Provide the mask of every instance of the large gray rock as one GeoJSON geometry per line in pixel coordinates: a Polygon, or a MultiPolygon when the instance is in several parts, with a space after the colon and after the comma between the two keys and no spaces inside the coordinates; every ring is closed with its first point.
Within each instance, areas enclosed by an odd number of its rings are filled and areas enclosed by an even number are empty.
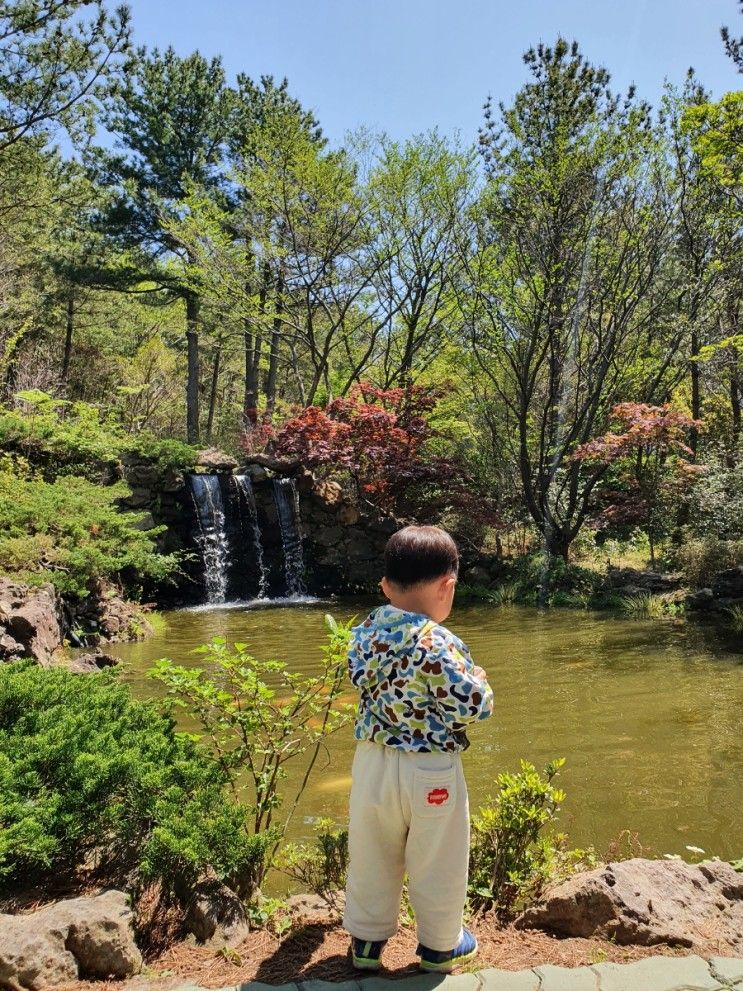
{"type": "Polygon", "coordinates": [[[739,566],[722,571],[715,575],[711,581],[711,586],[713,594],[716,598],[728,598],[732,599],[743,598],[743,566],[739,566]]]}
{"type": "Polygon", "coordinates": [[[714,861],[691,865],[679,860],[646,860],[635,858],[576,875],[548,890],[541,904],[526,911],[516,922],[520,928],[541,928],[563,936],[587,937],[597,935],[609,938],[623,945],[633,944],[642,945],[669,944],[690,947],[713,940],[738,952],[743,950],[743,874],[738,873],[727,863],[714,861]]]}
{"type": "Polygon", "coordinates": [[[140,972],[143,959],[134,942],[131,910],[124,892],[111,890],[97,896],[84,897],[63,901],[24,915],[0,915],[0,986],[15,991],[37,991],[83,978],[128,977],[140,972]]]}
{"type": "Polygon", "coordinates": [[[681,578],[677,575],[666,575],[651,571],[643,571],[631,568],[617,568],[609,566],[606,577],[606,584],[609,589],[628,594],[634,594],[645,592],[660,594],[676,590],[681,586],[681,578]]]}
{"type": "Polygon", "coordinates": [[[199,452],[196,464],[201,467],[213,472],[219,472],[221,471],[230,472],[238,467],[238,461],[230,455],[216,448],[212,447],[199,452]]]}
{"type": "Polygon", "coordinates": [[[59,600],[56,591],[52,585],[35,588],[4,578],[0,578],[0,634],[2,654],[0,660],[11,659],[19,654],[18,645],[21,654],[32,657],[43,666],[50,666],[55,651],[62,645],[63,633],[59,600]]]}
{"type": "Polygon", "coordinates": [[[221,944],[234,945],[246,937],[250,929],[244,906],[237,894],[215,877],[206,877],[196,884],[187,907],[185,921],[186,926],[199,942],[207,943],[215,940],[221,944]]]}

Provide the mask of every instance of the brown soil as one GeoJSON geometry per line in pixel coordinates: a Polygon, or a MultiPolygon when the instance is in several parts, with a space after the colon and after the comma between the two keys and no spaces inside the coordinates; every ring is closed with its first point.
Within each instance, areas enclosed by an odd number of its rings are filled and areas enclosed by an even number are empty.
{"type": "MultiPolygon", "coordinates": [[[[182,940],[147,962],[146,975],[127,982],[82,982],[67,987],[65,991],[149,991],[165,991],[180,984],[191,983],[210,988],[223,987],[253,980],[275,985],[301,980],[319,979],[338,982],[360,977],[350,964],[349,939],[337,918],[298,919],[281,938],[267,930],[256,930],[233,949],[199,946],[182,940]]],[[[627,962],[651,955],[680,956],[695,952],[704,955],[728,955],[731,949],[725,945],[711,944],[685,950],[668,947],[622,947],[606,940],[577,938],[559,939],[539,931],[524,931],[501,925],[490,916],[473,923],[480,949],[476,962],[467,966],[469,970],[495,967],[510,970],[528,969],[546,963],[567,967],[593,964],[605,961],[627,962]]],[[[416,940],[413,927],[403,927],[385,948],[380,976],[393,980],[409,976],[417,971],[416,940]]]]}

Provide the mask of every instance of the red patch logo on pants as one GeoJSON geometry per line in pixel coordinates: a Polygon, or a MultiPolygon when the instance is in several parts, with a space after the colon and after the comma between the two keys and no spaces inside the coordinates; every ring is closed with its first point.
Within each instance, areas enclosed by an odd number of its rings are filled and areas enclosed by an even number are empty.
{"type": "Polygon", "coordinates": [[[449,800],[449,792],[447,788],[435,788],[427,793],[427,803],[430,805],[443,805],[449,800]]]}

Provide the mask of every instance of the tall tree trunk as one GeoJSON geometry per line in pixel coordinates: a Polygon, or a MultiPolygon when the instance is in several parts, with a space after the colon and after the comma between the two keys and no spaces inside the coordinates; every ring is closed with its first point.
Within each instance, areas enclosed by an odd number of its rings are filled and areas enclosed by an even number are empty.
{"type": "Polygon", "coordinates": [[[262,350],[263,328],[260,319],[264,317],[271,278],[270,267],[267,262],[263,267],[259,295],[259,321],[254,322],[248,317],[245,322],[245,387],[243,416],[245,429],[248,430],[257,423],[257,412],[259,393],[259,386],[260,366],[262,350]]]}
{"type": "Polygon", "coordinates": [[[206,439],[208,443],[211,443],[216,402],[220,368],[221,354],[221,345],[217,344],[214,357],[209,400],[208,416],[206,430],[206,439]]]}
{"type": "Polygon", "coordinates": [[[61,376],[61,381],[62,385],[66,386],[68,380],[72,354],[75,316],[74,299],[71,293],[67,301],[66,309],[65,338],[61,376]]]}
{"type": "Polygon", "coordinates": [[[190,444],[199,444],[199,333],[198,328],[199,306],[199,300],[196,294],[189,292],[186,297],[187,353],[188,364],[187,373],[186,398],[187,439],[190,444]]]}
{"type": "MultiPolygon", "coordinates": [[[[696,420],[700,418],[701,410],[701,396],[699,363],[695,358],[699,355],[700,346],[699,335],[694,331],[691,335],[690,371],[691,383],[691,415],[696,420]]],[[[699,430],[693,426],[690,431],[690,440],[689,445],[693,453],[692,460],[696,460],[699,436],[699,430]]]]}
{"type": "Polygon", "coordinates": [[[275,407],[276,395],[276,388],[284,299],[284,283],[283,272],[280,272],[277,279],[275,301],[275,314],[273,322],[270,345],[269,365],[266,383],[266,421],[271,423],[275,407]]]}

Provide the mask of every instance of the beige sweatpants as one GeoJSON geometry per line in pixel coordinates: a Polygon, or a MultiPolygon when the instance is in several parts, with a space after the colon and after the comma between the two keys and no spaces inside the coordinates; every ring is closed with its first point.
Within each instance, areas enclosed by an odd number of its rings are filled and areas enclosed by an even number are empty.
{"type": "Polygon", "coordinates": [[[426,754],[409,753],[379,744],[358,742],[352,769],[349,836],[350,863],[347,883],[344,927],[356,938],[372,941],[385,940],[397,931],[404,873],[409,875],[409,896],[415,914],[419,942],[431,949],[448,952],[460,941],[467,882],[469,843],[469,814],[467,790],[459,754],[434,753],[426,754]]]}

